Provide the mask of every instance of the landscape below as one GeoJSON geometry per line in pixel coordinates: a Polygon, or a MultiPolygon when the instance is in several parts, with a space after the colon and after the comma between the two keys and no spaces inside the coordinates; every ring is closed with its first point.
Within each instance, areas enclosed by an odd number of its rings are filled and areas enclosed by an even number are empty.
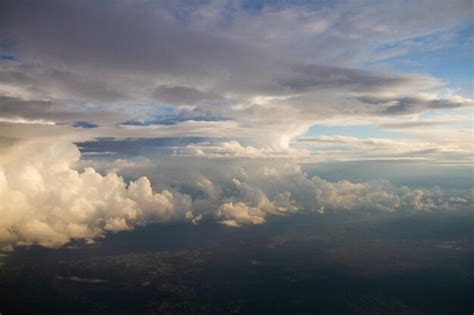
{"type": "Polygon", "coordinates": [[[474,292],[474,217],[466,215],[419,214],[393,217],[389,215],[374,217],[368,214],[329,214],[307,213],[284,217],[272,217],[266,225],[231,228],[216,223],[151,225],[109,236],[92,245],[76,244],[60,249],[48,249],[40,247],[18,248],[8,256],[3,256],[0,272],[0,307],[3,314],[57,313],[62,314],[165,314],[170,313],[205,314],[257,313],[288,314],[292,313],[353,314],[469,314],[474,308],[470,293],[474,292]]]}

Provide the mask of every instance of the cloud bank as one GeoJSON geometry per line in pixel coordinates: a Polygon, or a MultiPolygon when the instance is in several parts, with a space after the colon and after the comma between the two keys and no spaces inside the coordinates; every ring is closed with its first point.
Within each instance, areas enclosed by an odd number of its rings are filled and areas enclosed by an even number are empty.
{"type": "MultiPolygon", "coordinates": [[[[459,206],[468,207],[473,202],[462,197],[444,193],[439,188],[423,189],[398,188],[385,181],[377,181],[366,183],[353,183],[348,181],[332,182],[316,177],[309,178],[297,164],[285,162],[275,163],[271,166],[266,162],[250,163],[240,162],[232,166],[216,164],[213,172],[195,171],[192,175],[186,170],[173,169],[169,175],[158,169],[158,177],[165,181],[153,186],[146,176],[127,182],[115,172],[109,172],[103,175],[91,167],[85,167],[81,172],[76,169],[81,154],[75,145],[65,142],[46,143],[39,141],[16,144],[0,161],[1,205],[0,240],[3,250],[14,246],[37,244],[49,247],[63,246],[73,240],[82,240],[89,242],[108,233],[131,230],[137,226],[152,222],[167,222],[179,220],[197,223],[203,218],[217,221],[229,226],[265,223],[268,216],[289,214],[299,211],[333,211],[356,210],[364,211],[431,210],[448,209],[459,206]],[[167,187],[158,191],[151,186],[167,187]]],[[[152,167],[148,173],[156,177],[152,167]]]]}

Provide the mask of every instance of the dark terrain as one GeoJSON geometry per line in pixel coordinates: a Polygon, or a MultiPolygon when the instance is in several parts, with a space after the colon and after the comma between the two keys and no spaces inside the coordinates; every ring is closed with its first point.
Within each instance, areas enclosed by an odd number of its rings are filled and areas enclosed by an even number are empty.
{"type": "Polygon", "coordinates": [[[0,278],[0,311],[2,315],[15,314],[202,314],[210,313],[221,314],[243,313],[270,314],[472,314],[474,310],[474,216],[428,214],[375,217],[367,214],[356,216],[312,213],[272,218],[266,225],[231,228],[213,223],[146,226],[133,231],[109,236],[91,247],[75,243],[69,248],[55,250],[37,247],[19,248],[7,256],[1,257],[0,278]]]}

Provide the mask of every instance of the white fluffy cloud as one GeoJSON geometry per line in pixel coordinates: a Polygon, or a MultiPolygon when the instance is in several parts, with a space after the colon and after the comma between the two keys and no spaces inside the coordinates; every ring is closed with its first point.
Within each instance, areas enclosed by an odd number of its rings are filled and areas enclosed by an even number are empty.
{"type": "Polygon", "coordinates": [[[167,221],[184,218],[191,209],[191,200],[189,196],[167,190],[153,192],[150,181],[144,176],[128,184],[114,172],[103,176],[91,168],[86,168],[82,173],[73,169],[73,164],[78,161],[80,154],[77,148],[73,144],[61,142],[49,144],[42,142],[28,142],[17,146],[0,159],[0,197],[1,203],[0,244],[40,244],[46,246],[59,246],[67,243],[72,239],[84,239],[90,241],[108,231],[115,232],[132,229],[136,225],[151,221],[167,221]]]}
{"type": "Polygon", "coordinates": [[[251,207],[246,204],[241,202],[235,203],[235,204],[231,202],[223,204],[218,211],[218,216],[222,218],[222,223],[229,226],[240,226],[240,224],[260,224],[265,222],[266,213],[260,209],[256,207],[251,207]]]}
{"type": "Polygon", "coordinates": [[[317,177],[313,177],[312,180],[315,185],[316,200],[322,213],[328,208],[333,210],[368,209],[372,209],[384,211],[395,211],[399,209],[424,210],[429,211],[435,209],[446,208],[449,206],[439,188],[427,189],[411,189],[405,186],[400,188],[395,187],[389,182],[381,180],[373,181],[366,183],[354,183],[344,180],[337,182],[329,182],[317,177]]]}
{"type": "MultiPolygon", "coordinates": [[[[19,245],[39,244],[50,247],[63,246],[75,238],[90,242],[110,232],[126,231],[148,222],[168,222],[174,220],[186,220],[196,224],[203,218],[215,220],[229,226],[239,226],[245,224],[264,224],[270,215],[284,215],[304,210],[320,212],[346,210],[379,211],[447,209],[458,206],[469,207],[470,201],[463,197],[447,194],[439,189],[413,189],[405,187],[398,188],[385,181],[376,181],[365,183],[353,183],[348,181],[330,182],[317,177],[308,177],[295,162],[287,160],[252,159],[235,163],[229,160],[203,159],[200,163],[206,165],[205,160],[212,163],[212,170],[195,168],[191,165],[192,172],[175,166],[186,165],[183,161],[171,161],[176,165],[166,170],[166,165],[155,166],[147,164],[147,173],[161,189],[157,193],[147,176],[128,183],[114,171],[103,175],[90,166],[81,171],[77,170],[80,153],[75,145],[67,142],[30,141],[17,143],[5,151],[0,160],[0,244],[4,249],[19,245]]],[[[129,169],[134,165],[125,163],[129,169]]]]}

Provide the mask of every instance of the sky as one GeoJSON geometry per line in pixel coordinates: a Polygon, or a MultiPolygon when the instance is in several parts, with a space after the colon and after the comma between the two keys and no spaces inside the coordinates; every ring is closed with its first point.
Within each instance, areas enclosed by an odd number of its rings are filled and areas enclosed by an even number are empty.
{"type": "Polygon", "coordinates": [[[90,244],[107,234],[131,230],[151,222],[187,221],[193,225],[209,219],[234,228],[248,224],[264,224],[269,216],[284,216],[301,211],[352,211],[402,213],[424,211],[472,211],[474,202],[473,73],[474,10],[472,1],[199,1],[120,0],[114,1],[45,1],[3,0],[0,5],[0,248],[7,251],[21,245],[64,246],[76,239],[90,244]]]}

